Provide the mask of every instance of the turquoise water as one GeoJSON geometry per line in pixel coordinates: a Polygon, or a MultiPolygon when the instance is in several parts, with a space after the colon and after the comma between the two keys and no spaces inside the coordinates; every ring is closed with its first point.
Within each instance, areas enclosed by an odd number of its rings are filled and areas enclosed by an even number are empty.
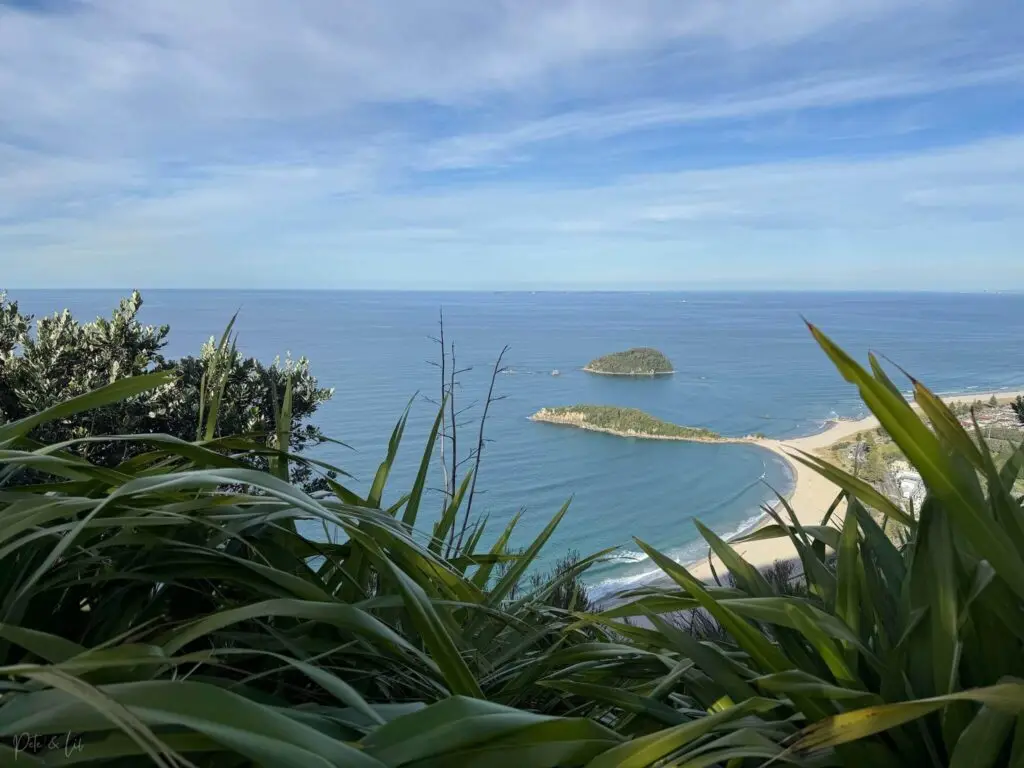
{"type": "MultiPolygon", "coordinates": [[[[474,368],[462,376],[459,406],[477,402],[465,419],[477,419],[493,360],[507,343],[509,372],[499,377],[496,392],[506,398],[492,405],[477,504],[495,535],[514,512],[525,509],[517,542],[526,543],[572,495],[571,510],[547,549],[548,562],[572,547],[585,554],[609,546],[622,546],[620,558],[595,570],[589,578],[599,590],[644,579],[651,566],[635,559],[634,535],[684,561],[702,552],[692,522],[696,516],[721,534],[736,533],[757,519],[759,504],[773,497],[769,485],[785,493],[791,481],[788,468],[772,455],[755,447],[634,440],[532,422],[527,417],[543,406],[589,403],[635,406],[674,423],[704,426],[730,436],[759,432],[782,439],[820,431],[828,418],[860,416],[865,410],[809,336],[800,315],[809,318],[860,359],[871,349],[886,355],[940,392],[1024,388],[1024,295],[853,294],[491,293],[253,292],[148,291],[143,314],[147,322],[171,324],[170,355],[194,353],[205,339],[219,332],[237,308],[241,350],[267,360],[286,353],[308,356],[320,381],[337,392],[318,417],[324,431],[356,449],[324,448],[320,453],[357,476],[351,485],[365,491],[385,450],[390,431],[408,400],[417,392],[437,396],[437,371],[425,362],[436,358],[436,345],[430,341],[442,306],[460,365],[474,368]],[[600,354],[640,345],[657,347],[670,357],[678,373],[672,377],[638,380],[587,375],[578,368],[600,354]]],[[[17,291],[12,294],[28,312],[43,313],[67,306],[87,317],[110,312],[119,292],[17,291]]],[[[409,488],[434,409],[420,398],[414,406],[392,485],[396,495],[409,488]]],[[[475,424],[459,434],[464,446],[475,437],[475,424]]],[[[434,513],[441,502],[436,494],[425,505],[434,513]]]]}

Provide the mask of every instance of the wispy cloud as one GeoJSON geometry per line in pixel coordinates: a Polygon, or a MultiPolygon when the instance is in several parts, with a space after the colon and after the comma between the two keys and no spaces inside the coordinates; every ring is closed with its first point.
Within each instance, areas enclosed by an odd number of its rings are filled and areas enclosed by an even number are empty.
{"type": "Polygon", "coordinates": [[[816,109],[826,109],[924,95],[930,95],[979,86],[1024,82],[1024,57],[1012,56],[998,61],[988,62],[984,68],[963,72],[900,72],[861,76],[836,76],[800,81],[753,92],[735,93],[699,101],[650,103],[611,111],[575,111],[530,122],[502,132],[458,136],[437,143],[424,155],[427,168],[448,168],[471,167],[498,162],[505,156],[526,146],[557,140],[595,140],[653,128],[757,117],[816,109]]]}
{"type": "MultiPolygon", "coordinates": [[[[542,185],[530,182],[499,183],[431,192],[388,190],[331,201],[332,174],[294,172],[213,178],[204,189],[186,188],[162,198],[126,201],[100,218],[50,220],[35,235],[49,234],[49,245],[35,248],[34,267],[43,276],[62,266],[66,273],[89,281],[98,260],[124,264],[120,274],[139,282],[156,273],[173,285],[200,286],[228,278],[237,287],[265,284],[266,270],[278,270],[275,284],[306,285],[312,273],[320,286],[414,286],[429,273],[446,274],[454,287],[547,279],[558,284],[610,278],[624,269],[640,281],[699,279],[722,283],[745,277],[742,266],[806,279],[806,265],[822,252],[822,242],[870,270],[906,271],[909,277],[974,240],[970,258],[984,261],[986,244],[1024,235],[1024,135],[952,149],[870,161],[801,161],[629,177],[599,186],[542,185]],[[899,253],[909,240],[915,252],[899,253]],[[905,269],[892,261],[906,257],[905,269]]],[[[1022,267],[1009,265],[999,279],[1024,278],[1022,267]]],[[[946,285],[962,283],[963,274],[945,275],[946,285]]]]}
{"type": "Polygon", "coordinates": [[[850,249],[877,250],[876,231],[924,244],[936,228],[964,233],[983,226],[994,253],[1004,246],[1021,212],[1019,115],[1012,98],[1024,94],[1024,61],[1015,42],[1024,11],[999,0],[785,0],[767,5],[759,0],[490,0],[434,0],[418,3],[317,0],[227,0],[215,3],[97,0],[62,3],[25,0],[0,7],[0,103],[13,106],[0,112],[0,255],[8,281],[43,282],[62,272],[81,280],[179,284],[277,284],[285,262],[305,267],[285,279],[371,284],[425,278],[424,260],[447,260],[474,284],[536,276],[565,281],[594,255],[606,280],[634,268],[646,280],[665,272],[670,250],[685,251],[710,270],[757,239],[843,237],[850,249]]]}

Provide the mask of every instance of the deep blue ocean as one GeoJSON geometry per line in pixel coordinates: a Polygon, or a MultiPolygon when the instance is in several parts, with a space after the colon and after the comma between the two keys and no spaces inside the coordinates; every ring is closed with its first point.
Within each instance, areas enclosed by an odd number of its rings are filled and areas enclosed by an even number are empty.
{"type": "MultiPolygon", "coordinates": [[[[871,350],[882,353],[940,393],[1024,388],[1024,295],[744,293],[444,293],[144,291],[143,321],[171,326],[168,355],[195,354],[208,337],[219,334],[237,309],[240,350],[268,361],[279,355],[307,356],[319,381],[336,391],[316,419],[327,434],[353,447],[324,446],[318,453],[356,476],[349,484],[365,492],[385,451],[390,432],[409,399],[418,393],[391,484],[392,499],[409,489],[435,409],[421,397],[438,395],[437,346],[431,339],[443,308],[447,337],[455,342],[458,367],[473,366],[461,379],[458,407],[478,404],[467,411],[459,442],[469,448],[494,359],[506,344],[508,372],[498,378],[496,393],[505,397],[491,407],[476,508],[489,516],[488,531],[495,537],[514,513],[525,510],[514,542],[525,545],[571,495],[570,512],[546,549],[546,563],[572,548],[586,554],[608,546],[622,546],[621,558],[593,570],[588,579],[599,592],[643,579],[651,566],[635,559],[634,535],[684,561],[702,553],[692,521],[697,517],[723,535],[738,532],[758,518],[759,505],[790,486],[789,468],[757,447],[634,440],[528,421],[540,407],[584,403],[635,406],[666,420],[738,436],[758,431],[779,439],[818,432],[831,417],[857,417],[865,412],[853,388],[842,380],[809,335],[800,315],[815,323],[860,360],[871,350]],[[669,356],[678,372],[672,377],[636,380],[588,375],[579,369],[593,357],[634,346],[654,346],[669,356]]],[[[11,291],[24,310],[39,315],[68,307],[81,319],[110,313],[122,291],[11,291]]],[[[421,519],[429,523],[440,507],[440,495],[429,496],[421,519]]]]}

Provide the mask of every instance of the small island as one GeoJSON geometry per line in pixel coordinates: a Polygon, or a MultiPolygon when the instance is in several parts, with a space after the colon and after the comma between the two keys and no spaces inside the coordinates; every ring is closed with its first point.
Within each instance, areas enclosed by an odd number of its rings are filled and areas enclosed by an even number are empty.
{"type": "Polygon", "coordinates": [[[703,442],[729,442],[733,441],[705,428],[683,426],[663,421],[639,409],[594,405],[575,405],[558,407],[543,408],[532,416],[531,420],[571,426],[587,430],[603,432],[625,437],[703,442]]]}
{"type": "Polygon", "coordinates": [[[653,348],[641,347],[610,354],[597,358],[586,365],[583,370],[590,373],[605,375],[644,376],[655,376],[673,374],[674,370],[671,361],[661,352],[653,348]]]}

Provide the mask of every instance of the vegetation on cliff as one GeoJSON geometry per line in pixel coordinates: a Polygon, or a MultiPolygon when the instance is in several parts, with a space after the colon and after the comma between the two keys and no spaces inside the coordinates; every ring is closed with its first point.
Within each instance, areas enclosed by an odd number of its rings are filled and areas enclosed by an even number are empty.
{"type": "Polygon", "coordinates": [[[532,418],[535,420],[574,426],[581,428],[602,431],[624,436],[706,441],[722,440],[721,435],[705,428],[684,426],[663,421],[639,409],[597,405],[574,405],[540,409],[532,418]]]}
{"type": "Polygon", "coordinates": [[[634,348],[600,357],[590,362],[583,370],[597,374],[618,375],[648,376],[670,374],[674,372],[671,361],[661,352],[652,348],[634,348]]]}

